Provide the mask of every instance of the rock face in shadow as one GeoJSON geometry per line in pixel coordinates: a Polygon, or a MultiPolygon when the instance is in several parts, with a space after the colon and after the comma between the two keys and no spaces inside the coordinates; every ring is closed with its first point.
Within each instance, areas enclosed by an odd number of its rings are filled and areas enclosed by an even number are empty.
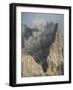
{"type": "Polygon", "coordinates": [[[34,29],[32,29],[32,30],[26,26],[26,28],[22,36],[22,66],[21,64],[22,68],[21,67],[22,71],[22,77],[27,76],[37,76],[52,75],[63,75],[64,73],[64,68],[63,70],[64,64],[64,60],[63,62],[64,57],[63,52],[64,52],[63,37],[61,33],[57,31],[58,29],[58,24],[57,24],[49,23],[51,24],[47,24],[42,30],[34,29]],[[28,33],[30,34],[27,34],[28,33]]]}

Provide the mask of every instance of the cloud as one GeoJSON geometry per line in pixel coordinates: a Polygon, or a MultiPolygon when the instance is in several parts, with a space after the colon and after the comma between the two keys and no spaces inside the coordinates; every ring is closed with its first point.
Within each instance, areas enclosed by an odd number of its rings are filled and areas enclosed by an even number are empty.
{"type": "Polygon", "coordinates": [[[21,49],[25,50],[23,51],[27,53],[25,54],[32,55],[36,62],[39,64],[43,65],[43,63],[47,62],[47,58],[49,51],[48,53],[48,48],[49,50],[51,46],[55,39],[55,37],[57,29],[57,24],[52,23],[48,24],[46,24],[48,23],[43,20],[45,19],[36,19],[34,23],[34,26],[32,30],[32,28],[28,28],[27,25],[25,29],[24,27],[25,31],[29,31],[25,33],[26,32],[22,32],[22,38],[23,36],[22,40],[23,38],[22,42],[23,46],[22,44],[23,48],[21,49]],[[24,38],[27,37],[26,39],[24,38]],[[33,34],[30,34],[31,33],[33,34]]]}
{"type": "Polygon", "coordinates": [[[36,18],[32,21],[32,26],[33,28],[37,28],[37,29],[41,30],[45,27],[47,23],[43,18],[38,17],[36,18]]]}

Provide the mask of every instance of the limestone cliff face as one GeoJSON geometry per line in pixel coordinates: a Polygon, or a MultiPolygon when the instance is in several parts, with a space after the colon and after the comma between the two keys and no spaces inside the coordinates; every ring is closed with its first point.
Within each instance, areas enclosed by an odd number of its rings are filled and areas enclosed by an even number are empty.
{"type": "Polygon", "coordinates": [[[23,54],[22,56],[22,60],[21,64],[22,68],[21,66],[22,74],[21,72],[22,77],[26,77],[37,76],[45,76],[48,75],[48,76],[52,75],[50,76],[55,75],[63,75],[64,73],[64,36],[62,32],[58,32],[57,31],[55,40],[50,49],[47,59],[48,67],[46,72],[44,73],[40,64],[36,63],[32,56],[28,55],[24,56],[23,54]]]}
{"type": "Polygon", "coordinates": [[[42,69],[41,65],[37,64],[33,58],[32,56],[28,55],[24,57],[23,55],[22,60],[22,66],[21,64],[22,68],[21,67],[22,71],[22,75],[21,73],[22,77],[27,77],[36,76],[40,76],[44,75],[44,73],[42,69]]]}
{"type": "Polygon", "coordinates": [[[52,46],[50,50],[49,58],[51,62],[52,61],[55,65],[58,65],[58,63],[63,62],[64,56],[63,58],[64,54],[63,56],[64,48],[64,44],[63,37],[61,33],[59,35],[58,31],[56,34],[56,38],[55,41],[52,46]]]}
{"type": "Polygon", "coordinates": [[[53,75],[61,75],[64,74],[64,41],[63,38],[64,38],[64,36],[62,32],[58,32],[56,33],[56,38],[55,41],[52,46],[51,46],[50,53],[48,57],[49,66],[48,69],[51,69],[52,72],[50,73],[48,73],[53,75]],[[52,73],[53,72],[53,73],[52,73]]]}

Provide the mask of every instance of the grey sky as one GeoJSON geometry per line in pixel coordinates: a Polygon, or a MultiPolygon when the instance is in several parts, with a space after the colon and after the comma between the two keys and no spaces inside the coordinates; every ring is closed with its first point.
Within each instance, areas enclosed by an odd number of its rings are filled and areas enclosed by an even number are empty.
{"type": "Polygon", "coordinates": [[[63,32],[64,28],[64,15],[62,14],[58,14],[44,13],[38,13],[26,12],[22,12],[21,15],[21,23],[25,24],[29,27],[32,27],[32,22],[37,18],[43,18],[46,22],[50,23],[51,22],[55,23],[59,23],[59,30],[62,30],[63,32]]]}

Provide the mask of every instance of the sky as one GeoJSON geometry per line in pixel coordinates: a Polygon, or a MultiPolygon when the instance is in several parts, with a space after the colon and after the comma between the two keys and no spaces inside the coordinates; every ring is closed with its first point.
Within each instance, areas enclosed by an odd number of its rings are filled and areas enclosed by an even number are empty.
{"type": "Polygon", "coordinates": [[[34,23],[38,24],[38,22],[46,22],[51,23],[49,22],[58,23],[59,24],[59,28],[61,29],[58,29],[63,31],[64,29],[64,15],[62,14],[58,14],[44,13],[38,13],[26,12],[22,12],[21,15],[21,22],[22,24],[26,24],[28,27],[32,28],[34,23]]]}

